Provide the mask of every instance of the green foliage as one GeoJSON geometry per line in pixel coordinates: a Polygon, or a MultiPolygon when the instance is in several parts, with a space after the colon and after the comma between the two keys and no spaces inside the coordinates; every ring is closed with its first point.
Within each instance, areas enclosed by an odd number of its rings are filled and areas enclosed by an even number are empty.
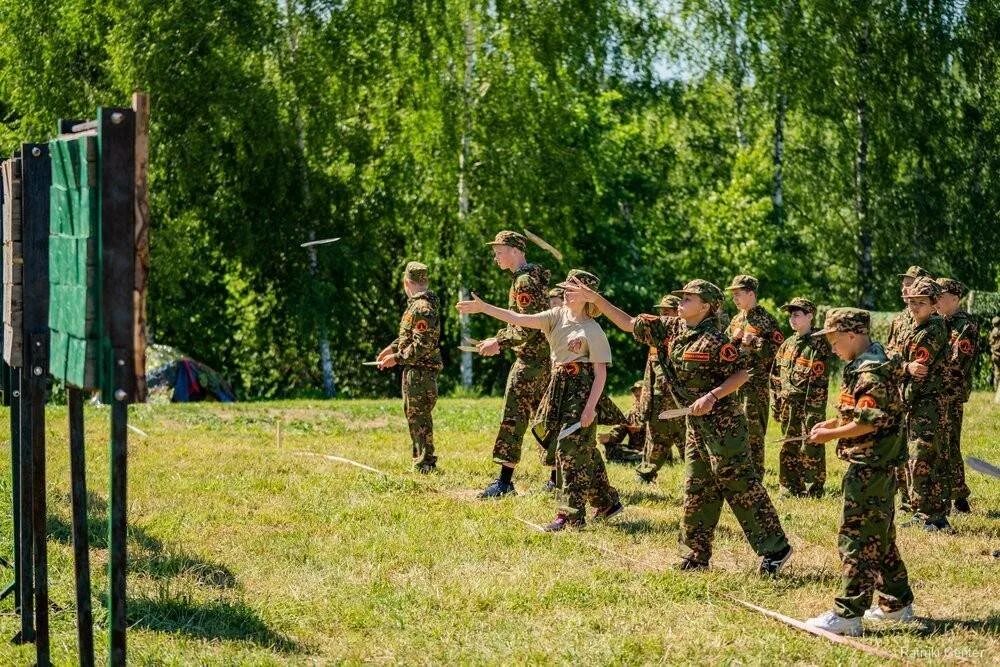
{"type": "MultiPolygon", "coordinates": [[[[563,3],[375,0],[264,2],[260,0],[149,0],[105,5],[84,0],[0,0],[0,150],[8,154],[21,140],[49,138],[59,117],[89,117],[97,105],[126,104],[133,89],[147,90],[152,98],[151,156],[152,260],[150,320],[155,340],[175,346],[227,374],[242,397],[316,394],[321,384],[318,349],[321,332],[330,338],[338,390],[347,397],[397,392],[395,377],[359,365],[393,337],[403,303],[398,271],[411,258],[430,264],[433,287],[445,303],[443,392],[457,386],[459,323],[451,307],[462,285],[497,303],[505,299],[509,276],[494,269],[484,243],[500,228],[531,229],[565,252],[563,264],[533,249],[528,254],[561,276],[575,265],[595,271],[614,301],[632,313],[649,309],[662,293],[698,276],[724,284],[737,271],[758,274],[768,305],[802,293],[817,302],[855,304],[861,289],[855,171],[859,99],[868,108],[867,194],[876,308],[896,308],[898,271],[913,262],[959,278],[975,290],[997,290],[1000,245],[1000,55],[995,38],[1000,26],[991,2],[946,2],[927,4],[704,0],[563,3]],[[344,240],[318,249],[315,271],[300,242],[335,236],[344,240]],[[784,133],[779,200],[774,139],[778,125],[784,133]],[[459,205],[460,181],[467,192],[468,210],[459,205]]],[[[622,333],[611,332],[616,356],[611,385],[625,388],[638,372],[644,352],[622,333]]],[[[501,392],[507,359],[476,360],[477,389],[501,392]]],[[[489,336],[496,323],[473,317],[472,336],[489,336]]]]}

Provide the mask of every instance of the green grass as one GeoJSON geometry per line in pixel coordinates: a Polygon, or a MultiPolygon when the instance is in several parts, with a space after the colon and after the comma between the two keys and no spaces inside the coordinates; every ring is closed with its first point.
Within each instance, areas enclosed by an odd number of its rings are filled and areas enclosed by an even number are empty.
{"type": "MultiPolygon", "coordinates": [[[[730,594],[801,619],[830,608],[840,580],[835,537],[842,503],[837,491],[844,466],[829,453],[828,494],[820,500],[775,498],[776,449],[769,446],[767,482],[796,551],[784,577],[772,582],[754,576],[756,561],[730,511],[724,510],[711,572],[687,574],[674,571],[682,468],[669,467],[655,487],[638,487],[628,467],[611,465],[611,477],[630,507],[611,524],[553,536],[534,532],[515,517],[540,523],[552,518],[554,501],[539,491],[545,476],[531,445],[516,478],[521,496],[489,504],[471,497],[495,472],[489,456],[501,402],[494,399],[445,399],[435,411],[441,474],[421,478],[409,471],[409,443],[399,401],[287,402],[230,405],[135,406],[131,421],[149,436],[130,435],[129,508],[129,653],[132,664],[303,664],[316,662],[670,664],[743,663],[878,664],[882,661],[804,634],[727,601],[730,594]],[[299,452],[343,455],[385,471],[388,477],[299,452]],[[276,440],[276,421],[283,423],[280,449],[276,440]]],[[[865,641],[910,660],[995,660],[1000,651],[1000,564],[988,554],[1000,546],[1000,482],[969,471],[975,514],[954,518],[954,536],[930,536],[912,529],[900,529],[900,548],[910,571],[920,623],[867,635],[865,641]]],[[[52,614],[52,652],[57,665],[76,661],[65,409],[51,408],[48,414],[51,597],[57,608],[52,614]]],[[[107,644],[101,595],[106,585],[107,410],[89,408],[86,413],[95,612],[101,651],[107,644]]],[[[967,407],[965,454],[1000,462],[1000,409],[982,392],[967,407]]],[[[27,664],[33,660],[33,647],[0,643],[0,664],[27,664]]],[[[19,626],[8,599],[0,609],[0,635],[11,637],[19,626]]],[[[9,463],[0,460],[1,492],[9,499],[9,463]]],[[[0,522],[1,543],[10,544],[9,515],[0,522]]]]}

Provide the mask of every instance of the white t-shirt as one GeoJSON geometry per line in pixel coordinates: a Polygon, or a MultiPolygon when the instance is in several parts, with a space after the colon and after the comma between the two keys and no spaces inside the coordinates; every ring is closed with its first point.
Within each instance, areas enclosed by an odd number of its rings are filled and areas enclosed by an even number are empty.
{"type": "Polygon", "coordinates": [[[612,363],[612,357],[609,342],[600,325],[592,318],[581,315],[581,321],[574,321],[569,307],[562,306],[550,309],[536,314],[542,321],[543,325],[541,329],[545,335],[550,347],[552,363],[578,362],[583,363],[612,363]]]}

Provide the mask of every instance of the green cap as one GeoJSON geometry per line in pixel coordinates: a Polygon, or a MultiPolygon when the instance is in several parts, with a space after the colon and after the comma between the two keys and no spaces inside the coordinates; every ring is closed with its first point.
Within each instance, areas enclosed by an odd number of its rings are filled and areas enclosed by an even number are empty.
{"type": "Polygon", "coordinates": [[[811,335],[817,336],[835,332],[843,332],[861,334],[867,334],[870,330],[870,313],[865,310],[855,308],[844,307],[830,309],[826,314],[823,328],[811,335]]]}
{"type": "Polygon", "coordinates": [[[419,262],[411,261],[406,266],[404,272],[405,277],[412,282],[423,284],[428,281],[428,267],[424,264],[419,262]]]}
{"type": "Polygon", "coordinates": [[[955,279],[942,277],[935,281],[941,289],[942,293],[947,293],[952,294],[960,298],[964,297],[968,290],[964,284],[955,279]]]}
{"type": "Polygon", "coordinates": [[[920,297],[926,297],[935,300],[940,296],[941,288],[931,277],[919,277],[913,282],[907,290],[905,298],[910,299],[920,297]]]}
{"type": "Polygon", "coordinates": [[[524,251],[526,249],[527,239],[524,235],[513,231],[505,230],[498,233],[493,241],[486,244],[491,246],[496,245],[504,245],[524,251]]]}
{"type": "Polygon", "coordinates": [[[739,289],[744,289],[756,292],[759,284],[758,280],[754,276],[743,274],[741,274],[734,277],[730,285],[725,289],[729,291],[739,289]]]}
{"type": "Polygon", "coordinates": [[[571,269],[567,275],[566,282],[568,282],[572,279],[575,279],[591,289],[596,290],[600,283],[600,279],[595,274],[579,269],[571,269]]]}
{"type": "Polygon", "coordinates": [[[925,269],[916,265],[914,265],[909,267],[905,273],[899,274],[900,278],[906,277],[915,278],[926,277],[930,277],[931,274],[925,269]]]}
{"type": "Polygon", "coordinates": [[[708,303],[720,304],[723,298],[722,291],[714,284],[708,281],[701,279],[695,279],[687,283],[682,289],[672,291],[672,294],[680,296],[687,294],[692,294],[698,296],[708,303]]]}
{"type": "Polygon", "coordinates": [[[811,314],[816,312],[816,307],[814,303],[807,299],[799,297],[795,297],[785,304],[779,307],[782,310],[789,312],[793,310],[799,310],[811,314]]]}
{"type": "Polygon", "coordinates": [[[667,294],[662,297],[656,307],[662,309],[677,309],[680,303],[680,298],[672,294],[667,294]]]}

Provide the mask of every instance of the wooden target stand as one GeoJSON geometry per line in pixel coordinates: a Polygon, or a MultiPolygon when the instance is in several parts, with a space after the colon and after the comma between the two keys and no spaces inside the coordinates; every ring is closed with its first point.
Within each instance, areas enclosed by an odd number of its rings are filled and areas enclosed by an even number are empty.
{"type": "Polygon", "coordinates": [[[35,642],[37,666],[51,665],[50,652],[45,480],[45,405],[50,377],[66,384],[68,401],[73,550],[80,665],[94,665],[83,407],[85,393],[99,391],[103,402],[110,405],[109,566],[108,616],[110,665],[126,664],[126,517],[128,404],[145,399],[145,298],[148,273],[148,207],[146,189],[148,142],[148,97],[136,93],[132,108],[100,108],[94,121],[59,121],[58,136],[46,144],[26,144],[0,168],[3,178],[3,357],[11,372],[0,380],[11,408],[14,547],[14,581],[2,595],[12,594],[21,625],[14,643],[35,642]]]}

